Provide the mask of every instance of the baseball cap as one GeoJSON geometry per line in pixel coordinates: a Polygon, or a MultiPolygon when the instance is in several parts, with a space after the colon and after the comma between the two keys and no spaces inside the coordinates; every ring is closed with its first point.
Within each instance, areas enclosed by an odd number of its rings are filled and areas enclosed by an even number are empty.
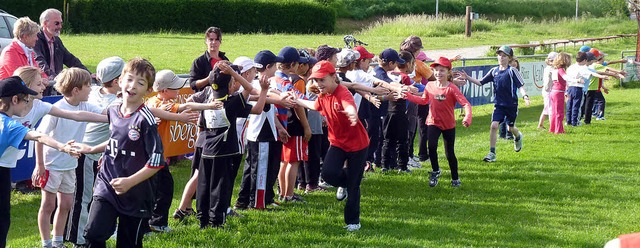
{"type": "Polygon", "coordinates": [[[420,38],[416,36],[410,36],[404,40],[401,44],[400,50],[405,51],[407,51],[413,53],[423,48],[422,42],[420,38]]]}
{"type": "Polygon", "coordinates": [[[342,50],[337,48],[336,48],[326,45],[322,45],[317,48],[315,58],[319,61],[323,60],[327,60],[333,56],[335,54],[336,54],[342,50]]]}
{"type": "Polygon", "coordinates": [[[309,79],[316,79],[323,78],[328,75],[336,73],[336,71],[334,67],[330,62],[326,60],[322,60],[315,64],[309,77],[309,79]]]}
{"type": "Polygon", "coordinates": [[[556,52],[550,52],[547,57],[547,60],[555,60],[556,56],[557,58],[558,53],[556,52]]]}
{"type": "Polygon", "coordinates": [[[448,58],[442,57],[440,57],[430,65],[431,68],[435,68],[437,66],[443,66],[449,69],[450,70],[452,69],[452,65],[450,60],[448,58]]]}
{"type": "Polygon", "coordinates": [[[339,67],[346,67],[360,58],[360,54],[356,51],[349,49],[342,49],[337,55],[337,62],[336,66],[339,67]]]}
{"type": "Polygon", "coordinates": [[[584,45],[580,47],[579,51],[582,52],[589,52],[591,49],[592,48],[586,45],[584,45]]]}
{"type": "Polygon", "coordinates": [[[283,58],[283,63],[302,62],[297,49],[289,46],[282,48],[277,55],[283,58]]]}
{"type": "Polygon", "coordinates": [[[173,71],[169,70],[162,70],[157,72],[155,77],[155,81],[153,85],[153,90],[157,92],[164,89],[173,89],[171,90],[181,89],[185,85],[187,78],[179,78],[173,71]]]}
{"type": "Polygon", "coordinates": [[[238,65],[240,68],[240,73],[243,73],[247,71],[252,68],[260,68],[264,67],[260,64],[257,64],[252,60],[248,57],[244,56],[240,56],[235,59],[233,63],[234,65],[238,65]]]}
{"type": "Polygon", "coordinates": [[[261,67],[256,67],[259,68],[266,67],[267,65],[272,64],[278,62],[283,62],[284,58],[279,56],[276,56],[275,54],[268,50],[262,50],[255,55],[254,60],[255,63],[261,65],[261,67]]]}
{"type": "Polygon", "coordinates": [[[388,61],[392,61],[396,62],[400,64],[404,64],[405,62],[405,60],[399,57],[398,52],[391,48],[388,48],[384,50],[383,51],[379,56],[381,60],[388,61]]]}
{"type": "Polygon", "coordinates": [[[428,57],[424,51],[421,51],[416,57],[416,59],[422,61],[430,60],[432,59],[428,57]]]}
{"type": "Polygon", "coordinates": [[[375,55],[369,52],[365,47],[361,46],[357,46],[352,49],[356,51],[360,54],[360,58],[358,59],[370,59],[375,57],[375,55]]]}
{"type": "Polygon", "coordinates": [[[587,61],[590,61],[597,60],[596,56],[592,53],[590,52],[586,52],[587,57],[587,61]]]}
{"type": "Polygon", "coordinates": [[[17,76],[13,76],[0,80],[0,97],[11,97],[15,95],[22,94],[34,95],[38,95],[38,93],[28,88],[21,78],[17,76]]]}
{"type": "Polygon", "coordinates": [[[103,83],[105,82],[109,82],[121,75],[125,65],[125,61],[119,57],[115,56],[111,57],[101,60],[97,66],[96,71],[96,78],[99,82],[103,83]]]}
{"type": "Polygon", "coordinates": [[[318,61],[317,59],[310,55],[310,54],[307,50],[303,49],[299,49],[299,55],[303,64],[308,64],[312,66],[316,64],[318,61]]]}
{"type": "MultiPolygon", "coordinates": [[[[223,98],[228,95],[229,91],[229,83],[231,82],[232,76],[227,74],[223,73],[216,64],[216,65],[209,75],[209,83],[213,91],[213,95],[215,99],[223,98]]],[[[231,64],[230,67],[238,73],[240,73],[240,69],[237,65],[231,64]]],[[[225,63],[223,62],[217,62],[220,63],[225,63]]]]}
{"type": "Polygon", "coordinates": [[[593,53],[596,58],[600,58],[605,56],[607,54],[605,54],[601,52],[597,49],[596,48],[592,48],[589,52],[593,53]]]}
{"type": "Polygon", "coordinates": [[[508,55],[508,56],[513,57],[513,50],[508,46],[504,45],[499,48],[498,49],[496,52],[497,55],[499,52],[503,52],[508,55]]]}

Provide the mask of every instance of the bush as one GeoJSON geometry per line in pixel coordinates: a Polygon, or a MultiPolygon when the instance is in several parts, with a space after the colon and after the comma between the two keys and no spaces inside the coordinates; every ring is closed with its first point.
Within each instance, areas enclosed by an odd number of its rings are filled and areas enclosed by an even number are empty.
{"type": "Polygon", "coordinates": [[[64,0],[2,0],[0,3],[0,9],[7,11],[10,14],[15,16],[19,18],[26,16],[30,17],[35,22],[39,23],[39,17],[41,13],[45,10],[49,8],[55,8],[61,11],[63,10],[64,0]]]}
{"type": "Polygon", "coordinates": [[[295,0],[272,1],[198,0],[73,0],[69,12],[69,21],[75,32],[96,33],[122,33],[168,31],[193,32],[203,32],[210,26],[217,26],[227,33],[250,33],[254,32],[275,33],[330,33],[334,30],[336,14],[334,10],[316,3],[295,1],[295,0]]]}

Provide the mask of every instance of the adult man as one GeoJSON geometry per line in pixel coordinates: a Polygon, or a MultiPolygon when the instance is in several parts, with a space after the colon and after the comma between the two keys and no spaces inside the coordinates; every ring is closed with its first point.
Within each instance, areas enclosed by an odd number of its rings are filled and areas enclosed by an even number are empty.
{"type": "Polygon", "coordinates": [[[213,27],[209,27],[205,32],[205,43],[207,46],[207,50],[200,56],[194,60],[190,70],[190,79],[189,77],[190,86],[195,92],[201,91],[205,86],[209,84],[209,75],[213,67],[218,61],[225,60],[230,60],[225,55],[225,53],[219,50],[221,44],[222,36],[221,28],[213,27]]]}
{"type": "MultiPolygon", "coordinates": [[[[77,67],[88,71],[81,61],[66,49],[59,37],[62,26],[62,14],[59,10],[51,8],[43,11],[40,17],[40,23],[41,29],[37,36],[37,40],[34,49],[39,67],[49,76],[49,79],[53,79],[58,73],[62,71],[64,64],[68,67],[77,67]]],[[[49,86],[45,92],[46,95],[51,90],[49,86]]]]}

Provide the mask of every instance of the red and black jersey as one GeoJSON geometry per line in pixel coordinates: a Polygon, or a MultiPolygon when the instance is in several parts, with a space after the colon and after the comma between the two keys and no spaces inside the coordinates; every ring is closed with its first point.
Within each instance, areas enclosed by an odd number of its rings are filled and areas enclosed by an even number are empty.
{"type": "Polygon", "coordinates": [[[107,200],[122,214],[136,217],[147,218],[151,216],[154,205],[155,186],[152,180],[148,179],[133,187],[127,192],[121,195],[117,195],[109,182],[115,178],[131,176],[146,166],[147,167],[161,169],[165,164],[163,157],[163,148],[154,117],[148,108],[143,104],[132,114],[124,116],[120,113],[120,105],[109,107],[107,114],[109,122],[110,136],[108,145],[103,156],[103,163],[94,186],[94,196],[107,200]]]}

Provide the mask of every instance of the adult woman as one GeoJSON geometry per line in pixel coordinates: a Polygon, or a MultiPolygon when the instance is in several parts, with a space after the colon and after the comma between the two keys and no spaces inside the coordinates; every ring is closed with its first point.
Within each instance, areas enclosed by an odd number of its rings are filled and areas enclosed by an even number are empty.
{"type": "MultiPolygon", "coordinates": [[[[35,52],[33,51],[37,38],[37,34],[39,31],[39,26],[28,17],[22,17],[15,22],[13,31],[14,37],[16,37],[8,47],[4,49],[0,55],[0,79],[3,79],[12,76],[16,69],[22,66],[31,66],[38,67],[35,57],[35,52]]],[[[44,72],[40,72],[43,78],[47,78],[47,76],[44,72]]]]}

